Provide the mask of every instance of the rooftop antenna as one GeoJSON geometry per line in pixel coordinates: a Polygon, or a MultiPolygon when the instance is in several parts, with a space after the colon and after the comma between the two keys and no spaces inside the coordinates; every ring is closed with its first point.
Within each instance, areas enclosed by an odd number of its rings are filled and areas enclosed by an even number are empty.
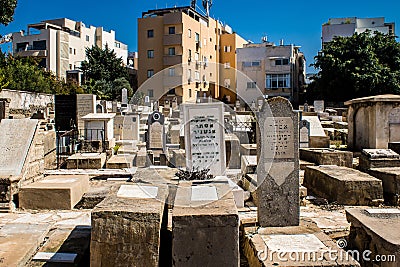
{"type": "Polygon", "coordinates": [[[203,6],[206,11],[208,18],[210,14],[210,9],[212,5],[212,0],[202,0],[202,2],[203,6]]]}
{"type": "Polygon", "coordinates": [[[191,7],[194,9],[196,9],[196,3],[197,1],[196,0],[192,0],[191,3],[191,7]]]}

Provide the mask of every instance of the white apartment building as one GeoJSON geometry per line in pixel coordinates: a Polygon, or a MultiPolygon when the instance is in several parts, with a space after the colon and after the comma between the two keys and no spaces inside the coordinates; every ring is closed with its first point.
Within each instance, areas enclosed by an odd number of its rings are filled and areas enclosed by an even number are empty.
{"type": "Polygon", "coordinates": [[[34,24],[29,24],[27,28],[27,32],[23,31],[13,33],[12,38],[13,42],[12,46],[14,55],[26,57],[38,57],[42,59],[40,65],[60,78],[65,78],[71,75],[80,81],[79,69],[81,62],[85,60],[85,49],[95,45],[104,49],[107,43],[109,49],[113,49],[117,56],[122,58],[125,65],[128,57],[128,49],[127,45],[115,40],[115,31],[106,31],[101,27],[87,26],[82,22],[78,22],[65,18],[59,19],[47,20],[34,24]]]}
{"type": "Polygon", "coordinates": [[[328,20],[328,22],[322,25],[322,43],[328,42],[332,41],[335,36],[348,37],[352,36],[355,33],[361,33],[367,30],[381,32],[385,34],[395,34],[395,23],[385,23],[385,17],[371,18],[365,18],[349,17],[347,18],[332,18],[328,20]]]}
{"type": "Polygon", "coordinates": [[[303,92],[305,83],[306,69],[306,61],[303,53],[299,51],[300,46],[288,45],[284,45],[283,42],[278,46],[269,42],[264,42],[260,44],[247,44],[242,48],[237,48],[237,69],[246,75],[237,80],[237,90],[239,97],[248,103],[257,102],[261,92],[264,97],[270,97],[281,96],[286,98],[293,102],[298,103],[299,95],[303,92]]]}

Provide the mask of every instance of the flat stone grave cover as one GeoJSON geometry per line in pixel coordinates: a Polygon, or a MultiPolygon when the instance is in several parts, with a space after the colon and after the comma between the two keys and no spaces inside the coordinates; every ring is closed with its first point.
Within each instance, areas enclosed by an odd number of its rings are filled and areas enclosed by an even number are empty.
{"type": "Polygon", "coordinates": [[[0,162],[0,176],[15,176],[20,175],[34,137],[38,122],[38,120],[24,119],[12,120],[14,119],[3,119],[0,123],[0,149],[1,153],[0,162]]]}
{"type": "Polygon", "coordinates": [[[378,158],[393,158],[397,159],[400,158],[400,155],[390,149],[363,149],[362,152],[365,155],[369,158],[373,159],[378,158]]]}

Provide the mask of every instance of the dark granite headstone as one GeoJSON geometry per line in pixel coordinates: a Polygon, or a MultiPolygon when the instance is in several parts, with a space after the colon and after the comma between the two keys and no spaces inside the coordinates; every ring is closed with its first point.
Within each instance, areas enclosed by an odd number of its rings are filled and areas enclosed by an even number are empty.
{"type": "Polygon", "coordinates": [[[257,135],[258,137],[258,155],[257,178],[258,187],[257,192],[259,201],[258,210],[258,221],[261,227],[275,227],[294,226],[299,225],[299,137],[299,120],[298,113],[294,112],[292,106],[288,100],[282,97],[277,97],[267,100],[258,115],[259,130],[257,135]]]}

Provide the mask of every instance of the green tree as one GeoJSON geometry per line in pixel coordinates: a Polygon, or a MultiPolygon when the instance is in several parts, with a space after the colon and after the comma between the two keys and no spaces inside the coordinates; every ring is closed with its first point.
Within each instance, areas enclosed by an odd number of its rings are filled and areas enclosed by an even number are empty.
{"type": "Polygon", "coordinates": [[[1,0],[0,11],[0,24],[2,24],[5,26],[6,26],[13,20],[14,12],[15,9],[17,5],[17,0],[1,0]]]}
{"type": "Polygon", "coordinates": [[[330,101],[345,101],[354,98],[380,94],[385,94],[389,93],[400,94],[400,44],[396,41],[394,36],[377,32],[366,31],[366,32],[358,34],[357,33],[350,37],[336,37],[330,43],[325,43],[321,52],[315,58],[314,66],[319,69],[319,73],[317,74],[309,88],[310,96],[314,98],[321,98],[330,101]]]}
{"type": "Polygon", "coordinates": [[[129,81],[124,77],[122,77],[113,81],[112,86],[112,92],[110,92],[110,96],[111,94],[113,100],[115,99],[119,101],[122,101],[122,89],[125,88],[127,89],[128,93],[128,97],[133,95],[133,90],[130,85],[129,81]]]}
{"type": "Polygon", "coordinates": [[[127,69],[123,66],[123,62],[122,58],[117,58],[116,53],[112,50],[106,45],[104,50],[96,46],[86,49],[86,56],[87,60],[83,61],[81,65],[81,69],[85,75],[86,79],[101,80],[108,82],[112,82],[117,79],[123,77],[128,78],[127,69]]]}
{"type": "Polygon", "coordinates": [[[83,93],[83,89],[71,81],[66,82],[57,78],[55,75],[50,72],[46,71],[38,65],[38,60],[35,58],[17,58],[10,55],[6,57],[1,52],[0,60],[0,86],[4,88],[34,92],[54,94],[70,94],[83,93]],[[1,80],[1,76],[5,78],[1,80]]]}

